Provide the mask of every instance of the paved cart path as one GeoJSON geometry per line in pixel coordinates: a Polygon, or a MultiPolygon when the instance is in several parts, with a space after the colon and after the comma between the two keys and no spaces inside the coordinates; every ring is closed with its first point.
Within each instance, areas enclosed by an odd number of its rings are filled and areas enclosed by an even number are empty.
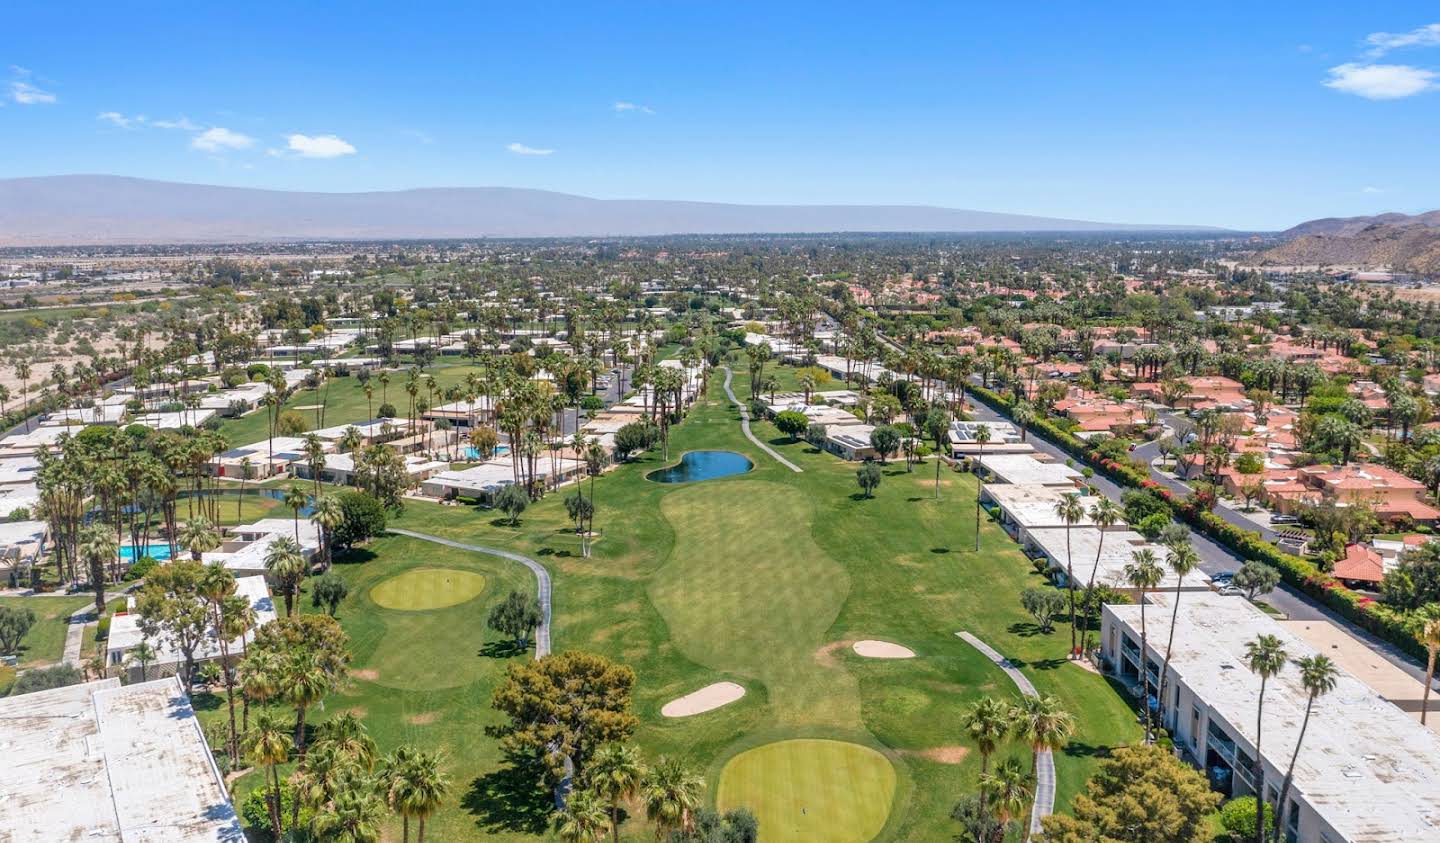
{"type": "Polygon", "coordinates": [[[733,372],[728,366],[723,367],[725,371],[724,390],[730,401],[738,407],[741,415],[741,424],[743,433],[752,443],[782,464],[794,472],[800,473],[804,470],[792,463],[769,446],[758,439],[753,433],[750,426],[750,419],[748,407],[735,396],[731,387],[733,372]]]}

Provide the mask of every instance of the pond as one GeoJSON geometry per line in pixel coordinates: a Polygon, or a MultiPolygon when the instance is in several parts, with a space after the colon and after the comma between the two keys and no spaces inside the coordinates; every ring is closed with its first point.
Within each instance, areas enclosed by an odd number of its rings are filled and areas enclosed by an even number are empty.
{"type": "Polygon", "coordinates": [[[684,483],[711,479],[749,472],[753,467],[753,463],[747,458],[739,453],[728,451],[703,450],[689,452],[683,455],[679,463],[647,474],[647,479],[662,483],[684,483]]]}

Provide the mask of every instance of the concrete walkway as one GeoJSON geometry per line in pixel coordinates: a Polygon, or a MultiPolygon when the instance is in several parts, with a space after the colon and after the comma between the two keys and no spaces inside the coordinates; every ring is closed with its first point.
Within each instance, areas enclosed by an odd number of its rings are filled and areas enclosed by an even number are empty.
{"type": "Polygon", "coordinates": [[[98,619],[93,611],[95,607],[91,606],[74,612],[67,620],[66,636],[62,663],[69,664],[83,669],[82,656],[83,632],[86,627],[98,623],[98,619]]]}
{"type": "MultiPolygon", "coordinates": [[[[1053,813],[1056,787],[1056,777],[1052,752],[1047,749],[1036,753],[1036,784],[1029,833],[1032,837],[1042,832],[1042,818],[1053,813]]],[[[955,634],[974,647],[998,666],[1007,674],[1025,696],[1038,697],[1038,693],[1028,678],[1007,659],[984,642],[968,632],[961,631],[955,634]]]]}
{"type": "Polygon", "coordinates": [[[538,584],[538,599],[542,613],[542,621],[536,631],[536,659],[542,658],[551,653],[552,586],[550,576],[544,567],[534,560],[519,554],[496,548],[467,544],[431,535],[395,528],[389,528],[388,532],[463,550],[504,558],[524,565],[535,574],[538,584]]]}
{"type": "Polygon", "coordinates": [[[748,407],[735,396],[731,388],[733,374],[731,369],[728,366],[724,367],[725,377],[723,388],[730,401],[738,407],[741,415],[741,424],[744,435],[754,444],[763,451],[794,472],[800,473],[804,470],[792,463],[769,446],[758,439],[753,433],[750,426],[750,419],[748,407]]]}

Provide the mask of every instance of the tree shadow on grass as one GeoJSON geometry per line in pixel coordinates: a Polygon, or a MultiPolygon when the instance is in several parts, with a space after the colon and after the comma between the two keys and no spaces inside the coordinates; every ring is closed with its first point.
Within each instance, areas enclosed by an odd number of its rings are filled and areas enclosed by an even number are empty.
{"type": "Polygon", "coordinates": [[[205,691],[198,691],[191,696],[191,705],[194,710],[199,711],[213,711],[219,709],[223,704],[223,697],[219,694],[207,690],[205,691]]]}
{"type": "Polygon", "coordinates": [[[1062,749],[1064,755],[1071,758],[1105,758],[1110,756],[1113,747],[1101,745],[1097,745],[1081,741],[1072,741],[1062,749]]]}
{"type": "Polygon", "coordinates": [[[941,555],[950,553],[951,552],[950,548],[946,547],[934,547],[929,550],[933,554],[941,555]]]}
{"type": "Polygon", "coordinates": [[[517,645],[514,641],[502,640],[488,642],[478,651],[480,656],[488,658],[503,659],[511,658],[528,652],[529,648],[517,645]]]}
{"type": "Polygon", "coordinates": [[[540,783],[538,772],[532,768],[509,765],[475,778],[461,802],[462,807],[474,817],[477,826],[486,832],[495,833],[504,831],[538,835],[546,831],[553,806],[551,795],[540,783]]]}
{"type": "Polygon", "coordinates": [[[1033,637],[1039,635],[1046,635],[1053,634],[1054,630],[1053,627],[1048,631],[1041,628],[1038,624],[1031,622],[1017,622],[1010,625],[1006,630],[1010,633],[1024,638],[1033,637]]]}
{"type": "Polygon", "coordinates": [[[822,453],[821,449],[817,447],[807,447],[802,451],[807,454],[818,454],[822,453]]]}
{"type": "Polygon", "coordinates": [[[336,555],[333,559],[333,564],[338,565],[344,565],[363,564],[372,561],[379,556],[374,551],[368,548],[352,548],[336,555]]]}
{"type": "Polygon", "coordinates": [[[1064,657],[1056,657],[1058,658],[1040,659],[1028,661],[1012,658],[1008,659],[1014,666],[1023,668],[1026,667],[1037,670],[1052,670],[1057,669],[1066,663],[1071,660],[1064,657]]]}

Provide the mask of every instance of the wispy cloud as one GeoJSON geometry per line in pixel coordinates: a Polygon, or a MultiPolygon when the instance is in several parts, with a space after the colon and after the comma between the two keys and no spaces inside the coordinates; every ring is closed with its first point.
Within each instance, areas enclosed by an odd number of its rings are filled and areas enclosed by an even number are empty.
{"type": "Polygon", "coordinates": [[[128,116],[116,111],[105,111],[97,114],[96,119],[121,129],[132,129],[142,126],[147,122],[147,118],[143,115],[128,116]]]}
{"type": "Polygon", "coordinates": [[[333,134],[312,136],[301,134],[292,134],[287,136],[287,150],[301,158],[330,159],[355,154],[357,150],[353,145],[333,134]]]}
{"type": "Polygon", "coordinates": [[[515,142],[507,145],[507,150],[514,154],[526,156],[546,156],[551,155],[554,151],[553,149],[537,148],[515,142]]]}
{"type": "Polygon", "coordinates": [[[1374,186],[1366,186],[1361,189],[1362,194],[1380,194],[1386,192],[1382,189],[1374,186]]]}
{"type": "Polygon", "coordinates": [[[428,133],[419,129],[407,128],[401,130],[401,133],[423,144],[429,145],[435,142],[434,137],[428,133]]]}
{"type": "MultiPolygon", "coordinates": [[[[28,105],[54,104],[58,101],[58,97],[49,91],[43,90],[25,78],[17,78],[11,80],[9,84],[9,98],[17,104],[28,105]]],[[[29,71],[18,67],[11,67],[12,72],[18,76],[30,76],[29,71]]]]}
{"type": "Polygon", "coordinates": [[[213,127],[197,134],[191,140],[191,147],[198,150],[215,153],[230,150],[242,150],[252,147],[255,143],[255,139],[251,137],[224,127],[213,127]]]}
{"type": "Polygon", "coordinates": [[[655,114],[654,110],[645,105],[626,101],[616,101],[613,105],[613,110],[620,113],[639,113],[649,115],[655,114]]]}
{"type": "Polygon", "coordinates": [[[181,117],[173,120],[159,120],[153,121],[152,125],[164,129],[188,131],[199,131],[200,127],[185,117],[181,117]]]}
{"type": "Polygon", "coordinates": [[[1373,57],[1379,57],[1392,50],[1413,47],[1433,47],[1440,46],[1440,23],[1432,23],[1407,32],[1400,33],[1378,32],[1366,36],[1365,43],[1370,46],[1367,54],[1373,57]]]}
{"type": "Polygon", "coordinates": [[[1346,63],[1329,69],[1329,78],[1322,84],[1336,90],[1374,100],[1388,100],[1405,98],[1436,89],[1440,73],[1407,65],[1346,63]]]}

